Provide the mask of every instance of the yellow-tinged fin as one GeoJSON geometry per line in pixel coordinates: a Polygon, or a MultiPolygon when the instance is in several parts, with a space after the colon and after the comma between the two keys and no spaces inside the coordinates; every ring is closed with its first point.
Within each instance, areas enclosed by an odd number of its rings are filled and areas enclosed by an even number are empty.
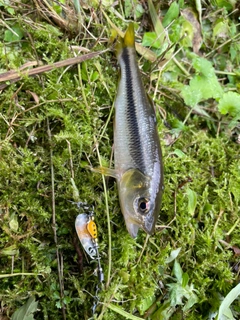
{"type": "Polygon", "coordinates": [[[102,174],[108,176],[110,176],[117,179],[117,180],[119,179],[119,175],[115,169],[108,168],[104,167],[100,167],[94,168],[90,166],[88,166],[84,167],[89,169],[93,172],[102,174]]]}
{"type": "MultiPolygon", "coordinates": [[[[147,47],[143,47],[140,43],[135,43],[135,46],[138,53],[146,59],[152,62],[156,61],[157,59],[157,55],[152,51],[148,48],[147,47]]],[[[112,29],[116,30],[117,34],[118,34],[123,37],[124,33],[111,21],[108,15],[101,7],[102,12],[104,15],[106,19],[110,25],[112,29]]]]}
{"type": "Polygon", "coordinates": [[[115,29],[111,28],[111,34],[109,40],[110,44],[111,44],[116,40],[119,35],[118,31],[115,29]]]}
{"type": "Polygon", "coordinates": [[[123,39],[123,43],[124,47],[134,47],[135,45],[135,41],[134,28],[134,24],[131,22],[130,22],[127,30],[126,31],[125,35],[123,39]]]}
{"type": "Polygon", "coordinates": [[[128,27],[123,38],[121,37],[119,37],[115,48],[116,48],[116,52],[117,56],[119,55],[123,48],[130,47],[135,47],[135,39],[134,30],[134,26],[133,22],[130,22],[128,27]]]}

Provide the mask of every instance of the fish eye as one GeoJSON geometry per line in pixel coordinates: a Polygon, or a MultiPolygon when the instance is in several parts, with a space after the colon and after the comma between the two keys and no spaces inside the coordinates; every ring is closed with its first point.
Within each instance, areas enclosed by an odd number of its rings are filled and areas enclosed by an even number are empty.
{"type": "Polygon", "coordinates": [[[149,199],[145,198],[141,197],[143,198],[139,198],[138,203],[138,208],[141,214],[146,214],[149,210],[150,206],[149,199]]]}

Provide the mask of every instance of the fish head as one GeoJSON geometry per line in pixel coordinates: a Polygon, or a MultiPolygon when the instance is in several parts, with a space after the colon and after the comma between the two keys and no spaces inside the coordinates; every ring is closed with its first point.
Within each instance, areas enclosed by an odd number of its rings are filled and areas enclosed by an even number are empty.
{"type": "Polygon", "coordinates": [[[153,190],[150,178],[137,169],[128,169],[122,176],[118,184],[121,209],[124,216],[127,230],[134,239],[137,235],[139,228],[143,229],[149,235],[153,234],[158,216],[160,205],[160,200],[157,200],[158,192],[153,190]]]}

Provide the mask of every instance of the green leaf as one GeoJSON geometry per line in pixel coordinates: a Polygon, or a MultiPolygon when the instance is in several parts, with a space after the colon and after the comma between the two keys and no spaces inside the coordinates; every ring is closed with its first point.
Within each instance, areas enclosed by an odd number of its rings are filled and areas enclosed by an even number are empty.
{"type": "Polygon", "coordinates": [[[184,124],[184,123],[176,118],[175,118],[171,121],[171,125],[173,129],[171,130],[173,134],[174,134],[178,136],[180,132],[185,131],[187,127],[184,124]]]}
{"type": "Polygon", "coordinates": [[[135,316],[125,311],[121,308],[111,303],[104,304],[106,307],[121,315],[126,319],[135,320],[141,320],[142,318],[135,316]]]}
{"type": "Polygon", "coordinates": [[[232,11],[234,6],[236,2],[236,0],[216,0],[214,1],[216,5],[220,8],[225,8],[229,11],[232,11]]]}
{"type": "Polygon", "coordinates": [[[182,276],[183,274],[182,269],[179,263],[179,261],[178,263],[175,259],[174,263],[173,272],[179,283],[182,283],[182,276]]]}
{"type": "MultiPolygon", "coordinates": [[[[141,4],[137,3],[137,1],[135,0],[126,0],[125,2],[124,0],[124,5],[125,17],[128,18],[132,15],[134,14],[137,19],[139,19],[143,14],[145,12],[141,4]]],[[[109,6],[111,5],[113,4],[109,4],[109,6]]]]}
{"type": "Polygon", "coordinates": [[[211,77],[215,76],[214,68],[213,67],[210,61],[209,61],[204,58],[202,58],[198,56],[193,56],[193,62],[192,60],[193,66],[193,67],[197,73],[200,73],[206,77],[210,76],[211,77]]]}
{"type": "Polygon", "coordinates": [[[173,284],[169,284],[166,286],[170,287],[170,296],[171,306],[181,305],[183,304],[182,300],[184,296],[184,292],[185,292],[184,288],[180,287],[182,286],[178,284],[180,283],[171,283],[173,284]]]}
{"type": "Polygon", "coordinates": [[[19,254],[19,250],[18,250],[16,245],[14,245],[16,244],[12,245],[2,249],[1,251],[0,249],[0,255],[13,256],[19,254]]]}
{"type": "Polygon", "coordinates": [[[187,189],[188,203],[188,210],[189,214],[193,215],[195,211],[197,203],[197,193],[189,188],[187,189]]]}
{"type": "Polygon", "coordinates": [[[124,0],[124,4],[125,16],[127,19],[130,15],[132,10],[132,2],[130,0],[126,0],[125,2],[124,0]]]}
{"type": "Polygon", "coordinates": [[[153,4],[152,0],[148,0],[148,6],[151,18],[154,28],[155,31],[162,46],[163,44],[164,46],[165,38],[165,30],[160,20],[153,4]]]}
{"type": "Polygon", "coordinates": [[[240,119],[240,94],[239,94],[235,92],[226,92],[228,93],[224,93],[222,97],[219,101],[218,110],[219,108],[220,113],[225,115],[225,114],[229,113],[228,114],[234,117],[239,116],[240,119]]]}
{"type": "Polygon", "coordinates": [[[233,301],[237,299],[240,294],[240,284],[239,284],[233,288],[227,295],[222,302],[219,309],[217,320],[234,320],[231,310],[229,308],[233,301]]]}
{"type": "Polygon", "coordinates": [[[226,38],[228,36],[229,30],[228,21],[224,20],[221,20],[214,26],[213,31],[213,37],[215,38],[217,37],[222,38],[226,38]]]}
{"type": "Polygon", "coordinates": [[[3,6],[5,10],[7,10],[8,13],[12,15],[15,14],[15,10],[11,7],[9,1],[6,1],[0,0],[0,7],[3,6]]]}
{"type": "Polygon", "coordinates": [[[189,281],[189,277],[187,273],[183,273],[182,280],[182,287],[186,287],[189,281]]]}
{"type": "Polygon", "coordinates": [[[183,158],[186,157],[186,154],[182,151],[179,149],[175,149],[173,152],[173,154],[177,155],[179,158],[183,158]]]}
{"type": "Polygon", "coordinates": [[[184,312],[188,310],[195,304],[198,302],[198,298],[196,294],[193,292],[191,292],[191,294],[187,302],[183,308],[183,310],[184,312]]]}
{"type": "Polygon", "coordinates": [[[157,48],[157,49],[161,47],[161,43],[160,41],[157,37],[156,33],[154,32],[147,32],[145,33],[144,34],[142,44],[143,46],[147,46],[157,48]]]}
{"type": "Polygon", "coordinates": [[[202,24],[202,7],[201,0],[195,0],[196,9],[198,13],[198,16],[200,24],[202,24]]]}
{"type": "Polygon", "coordinates": [[[215,74],[214,69],[209,61],[203,58],[195,57],[193,60],[193,66],[197,73],[191,80],[188,86],[186,86],[182,89],[181,93],[183,97],[186,104],[193,107],[199,103],[200,101],[205,100],[211,98],[217,99],[221,97],[223,93],[222,87],[221,87],[215,74]]]}
{"type": "Polygon", "coordinates": [[[156,298],[153,296],[149,296],[142,300],[140,305],[138,305],[138,308],[140,315],[143,315],[146,310],[150,308],[149,307],[156,301],[156,298]]]}
{"type": "Polygon", "coordinates": [[[17,216],[14,212],[13,214],[11,214],[9,223],[10,229],[14,231],[15,232],[19,231],[18,230],[19,225],[17,216]]]}
{"type": "Polygon", "coordinates": [[[99,80],[99,73],[96,71],[94,71],[91,76],[91,81],[93,81],[93,82],[97,80],[98,78],[99,80]]]}
{"type": "Polygon", "coordinates": [[[178,248],[174,250],[171,251],[170,255],[166,260],[166,261],[164,262],[169,263],[176,259],[179,254],[181,250],[181,246],[180,248],[178,248]]]}
{"type": "Polygon", "coordinates": [[[155,313],[151,316],[151,320],[167,320],[171,319],[171,317],[175,310],[172,308],[169,300],[165,300],[164,302],[159,305],[159,307],[155,313]]]}
{"type": "Polygon", "coordinates": [[[24,33],[22,29],[17,25],[14,26],[10,29],[12,30],[6,30],[4,36],[4,41],[9,42],[17,41],[22,39],[24,35],[24,33]]]}
{"type": "Polygon", "coordinates": [[[81,10],[81,8],[79,0],[73,0],[74,6],[76,11],[80,16],[81,10]]]}
{"type": "Polygon", "coordinates": [[[138,19],[143,15],[145,11],[141,4],[137,4],[135,8],[135,14],[137,19],[138,19]]]}
{"type": "Polygon", "coordinates": [[[183,20],[181,27],[181,38],[180,42],[183,47],[192,47],[192,45],[194,34],[194,29],[192,24],[184,17],[183,18],[182,16],[183,20]]]}
{"type": "Polygon", "coordinates": [[[168,26],[171,22],[179,16],[179,6],[177,2],[175,0],[170,6],[162,22],[162,23],[164,27],[168,26]]]}
{"type": "Polygon", "coordinates": [[[17,310],[14,313],[11,318],[11,320],[34,320],[33,313],[37,311],[37,308],[38,302],[36,302],[34,297],[30,297],[26,303],[27,304],[25,304],[17,310]]]}

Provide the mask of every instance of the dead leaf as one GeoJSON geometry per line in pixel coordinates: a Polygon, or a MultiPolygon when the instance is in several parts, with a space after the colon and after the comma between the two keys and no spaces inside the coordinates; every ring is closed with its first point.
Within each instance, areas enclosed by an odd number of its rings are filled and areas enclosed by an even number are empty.
{"type": "Polygon", "coordinates": [[[39,105],[39,98],[37,94],[29,90],[25,91],[30,94],[33,98],[37,105],[38,103],[39,105]]]}
{"type": "Polygon", "coordinates": [[[195,13],[192,9],[188,8],[181,10],[181,12],[182,16],[192,25],[193,29],[193,35],[192,44],[194,53],[198,54],[202,43],[201,26],[195,13]]]}
{"type": "Polygon", "coordinates": [[[240,256],[240,248],[236,247],[237,246],[232,246],[231,249],[235,252],[233,253],[237,256],[240,256]]]}

